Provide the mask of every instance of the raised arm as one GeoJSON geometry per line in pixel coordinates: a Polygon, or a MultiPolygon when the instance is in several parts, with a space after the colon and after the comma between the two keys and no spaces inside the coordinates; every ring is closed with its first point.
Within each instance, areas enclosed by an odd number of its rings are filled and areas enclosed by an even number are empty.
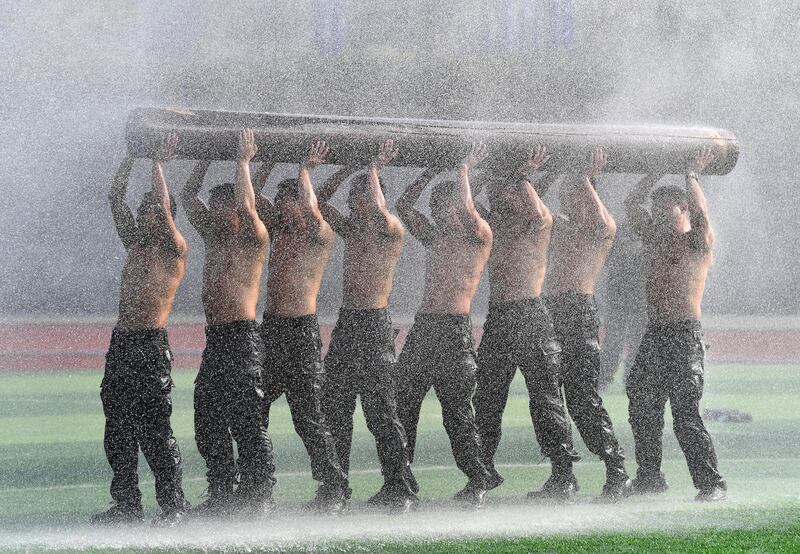
{"type": "Polygon", "coordinates": [[[435,232],[435,228],[425,215],[417,210],[414,206],[425,189],[436,174],[436,169],[428,168],[414,181],[406,188],[397,201],[396,208],[399,216],[401,220],[412,235],[423,244],[429,243],[432,239],[435,232]]]}
{"type": "Polygon", "coordinates": [[[202,187],[204,178],[211,164],[211,160],[201,160],[195,166],[188,180],[181,193],[181,200],[188,217],[190,224],[199,232],[201,236],[205,237],[210,229],[210,219],[209,210],[205,203],[198,196],[199,192],[202,187]]]}
{"type": "Polygon", "coordinates": [[[178,135],[170,132],[164,139],[152,163],[152,195],[161,208],[158,218],[163,226],[169,247],[179,255],[185,253],[187,249],[186,241],[176,227],[172,214],[168,189],[164,173],[164,167],[167,162],[175,158],[175,152],[178,142],[178,135]]]}
{"type": "Polygon", "coordinates": [[[112,182],[112,186],[108,196],[113,218],[117,232],[125,248],[128,249],[134,241],[136,237],[137,229],[135,219],[130,209],[125,200],[129,180],[129,176],[135,160],[127,155],[122,162],[112,182]]]}
{"type": "Polygon", "coordinates": [[[691,226],[691,233],[696,239],[697,246],[704,250],[710,250],[714,241],[714,235],[709,221],[707,201],[700,185],[699,176],[712,161],[715,157],[711,148],[703,147],[689,164],[686,178],[687,200],[691,226]]]}
{"type": "Polygon", "coordinates": [[[631,191],[626,198],[624,203],[626,216],[627,221],[633,231],[640,239],[644,239],[649,235],[652,225],[652,219],[650,214],[645,207],[648,200],[649,194],[663,176],[663,174],[649,174],[642,179],[631,191]]]}
{"type": "Polygon", "coordinates": [[[277,210],[267,196],[262,193],[267,180],[273,169],[275,164],[271,162],[263,162],[253,177],[253,186],[256,204],[256,210],[260,218],[270,232],[275,228],[279,219],[277,210]]]}
{"type": "Polygon", "coordinates": [[[257,212],[255,194],[251,179],[249,165],[257,150],[253,129],[244,129],[240,132],[238,145],[234,189],[234,200],[242,225],[242,229],[245,233],[259,242],[267,241],[267,231],[257,212]]]}
{"type": "MultiPolygon", "coordinates": [[[[537,145],[532,151],[526,162],[518,169],[514,178],[521,181],[526,197],[526,201],[520,215],[530,230],[537,231],[542,229],[552,224],[552,216],[550,211],[541,199],[535,185],[533,185],[529,178],[530,174],[538,170],[549,160],[549,156],[544,145],[537,145]]],[[[548,173],[545,177],[552,174],[548,173]]]]}
{"type": "Polygon", "coordinates": [[[603,172],[602,171],[608,160],[607,155],[602,148],[596,148],[591,154],[589,162],[584,169],[579,178],[572,186],[571,192],[574,196],[575,200],[582,208],[581,213],[584,219],[578,223],[593,230],[597,239],[612,239],[616,232],[616,225],[612,217],[599,197],[591,181],[603,172]]]}
{"type": "Polygon", "coordinates": [[[346,166],[340,169],[331,176],[316,192],[319,209],[323,217],[335,232],[341,236],[345,236],[347,229],[347,218],[332,205],[329,202],[343,182],[360,169],[356,167],[346,166]]]}
{"type": "Polygon", "coordinates": [[[324,219],[320,211],[311,180],[310,171],[315,168],[324,163],[329,151],[327,144],[323,141],[317,141],[311,144],[309,152],[305,159],[300,163],[298,175],[299,189],[299,202],[305,218],[310,234],[314,235],[318,233],[322,226],[324,219]]]}
{"type": "Polygon", "coordinates": [[[457,170],[458,176],[457,182],[458,190],[457,198],[459,203],[459,211],[462,215],[462,221],[465,227],[475,233],[476,237],[480,240],[484,240],[490,236],[490,231],[488,225],[478,212],[474,203],[470,186],[469,177],[469,172],[478,164],[488,156],[488,147],[483,143],[473,144],[471,151],[459,166],[457,170]]]}
{"type": "Polygon", "coordinates": [[[374,209],[382,217],[376,218],[380,226],[379,231],[385,235],[396,236],[403,233],[403,229],[400,223],[388,210],[383,192],[380,185],[380,174],[381,170],[392,162],[397,156],[400,153],[392,139],[388,139],[381,144],[377,155],[370,164],[367,170],[368,182],[368,195],[369,201],[374,209]]]}

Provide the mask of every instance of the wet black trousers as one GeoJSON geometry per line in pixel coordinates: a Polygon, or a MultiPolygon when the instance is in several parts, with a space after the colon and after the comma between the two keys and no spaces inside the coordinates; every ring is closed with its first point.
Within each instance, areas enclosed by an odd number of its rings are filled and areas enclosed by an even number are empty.
{"type": "Polygon", "coordinates": [[[127,330],[114,329],[106,358],[105,371],[101,386],[101,396],[105,419],[104,449],[113,473],[110,493],[116,504],[137,508],[141,507],[141,493],[138,487],[137,465],[139,447],[154,475],[157,502],[163,511],[170,511],[184,508],[184,496],[182,485],[181,455],[170,424],[172,408],[171,391],[173,384],[170,374],[172,356],[168,343],[166,329],[127,330]]]}
{"type": "Polygon", "coordinates": [[[702,489],[725,484],[718,471],[717,459],[711,438],[701,418],[699,404],[703,390],[704,357],[705,349],[700,322],[691,320],[664,324],[651,323],[642,341],[627,383],[627,393],[629,400],[629,421],[633,430],[636,460],[638,465],[637,477],[650,478],[660,475],[662,456],[662,442],[665,406],[668,399],[673,417],[674,433],[685,456],[695,487],[702,489]]]}
{"type": "Polygon", "coordinates": [[[295,429],[303,442],[310,458],[313,479],[332,487],[345,487],[346,477],[340,465],[334,440],[322,409],[322,389],[325,377],[321,354],[322,345],[317,318],[313,315],[294,317],[281,317],[265,314],[260,330],[265,346],[264,355],[266,408],[265,413],[268,417],[271,404],[285,393],[295,429]]]}
{"type": "Polygon", "coordinates": [[[418,422],[422,403],[429,389],[433,388],[441,404],[443,421],[457,466],[469,479],[471,485],[480,488],[485,488],[489,474],[482,460],[481,447],[473,409],[472,400],[475,391],[477,366],[475,356],[471,322],[469,316],[461,315],[418,313],[410,331],[399,359],[397,377],[398,399],[398,410],[401,422],[407,433],[409,460],[413,461],[418,422]]]}
{"type": "Polygon", "coordinates": [[[194,403],[195,415],[195,432],[197,447],[207,466],[207,479],[212,495],[216,493],[225,494],[231,492],[239,476],[238,494],[243,497],[257,499],[270,497],[274,481],[274,469],[271,440],[267,430],[262,371],[263,348],[256,321],[237,321],[230,323],[211,325],[206,328],[206,346],[195,385],[194,403]],[[238,463],[234,457],[233,441],[237,441],[238,463]]]}
{"type": "Polygon", "coordinates": [[[336,448],[341,468],[348,474],[353,430],[353,416],[359,395],[368,428],[375,438],[378,456],[385,483],[396,492],[413,494],[415,486],[411,476],[406,450],[407,442],[405,431],[398,417],[394,377],[396,359],[393,327],[388,311],[384,309],[353,310],[342,308],[332,335],[331,342],[324,364],[326,374],[323,398],[323,409],[336,442],[336,448]]]}
{"type": "Polygon", "coordinates": [[[525,379],[529,395],[529,407],[536,437],[543,454],[555,462],[564,462],[578,459],[571,445],[570,423],[565,410],[559,383],[561,347],[557,340],[548,311],[540,298],[490,303],[478,352],[477,387],[474,402],[477,423],[482,443],[484,464],[490,471],[494,471],[494,457],[501,438],[501,420],[508,398],[510,385],[517,370],[521,371],[525,379]]]}
{"type": "Polygon", "coordinates": [[[598,392],[598,382],[600,371],[599,318],[594,296],[576,293],[562,293],[546,297],[547,307],[553,319],[556,336],[562,346],[562,381],[567,409],[575,424],[588,450],[608,463],[618,466],[624,459],[624,453],[615,436],[612,423],[598,392]]]}

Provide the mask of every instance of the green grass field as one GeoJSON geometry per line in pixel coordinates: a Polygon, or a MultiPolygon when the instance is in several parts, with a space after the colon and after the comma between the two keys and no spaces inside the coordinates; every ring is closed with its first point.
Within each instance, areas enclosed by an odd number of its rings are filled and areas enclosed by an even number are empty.
{"type": "MultiPolygon", "coordinates": [[[[421,486],[422,505],[418,513],[398,519],[358,511],[358,504],[376,491],[380,483],[374,446],[359,410],[351,464],[355,512],[332,521],[301,515],[299,506],[313,495],[316,483],[310,478],[307,455],[292,428],[288,408],[282,399],[272,409],[271,427],[279,476],[275,499],[291,514],[263,524],[230,524],[201,540],[202,530],[170,530],[162,537],[148,528],[118,533],[111,543],[84,525],[91,513],[107,506],[110,474],[102,449],[103,420],[99,397],[100,372],[45,374],[0,374],[0,548],[30,548],[54,546],[86,549],[140,546],[157,549],[186,548],[296,548],[323,551],[520,551],[580,552],[687,551],[753,552],[800,551],[800,410],[800,366],[712,365],[708,370],[703,406],[734,408],[752,413],[753,423],[708,423],[732,497],[727,503],[707,506],[691,502],[695,491],[669,425],[665,434],[665,470],[672,489],[664,496],[634,498],[622,505],[606,506],[590,503],[603,484],[603,468],[575,437],[584,460],[575,468],[582,487],[579,504],[573,507],[534,507],[524,501],[525,493],[543,482],[549,472],[535,445],[522,380],[515,380],[504,421],[504,436],[497,458],[507,483],[492,493],[485,513],[463,513],[447,500],[466,482],[452,461],[438,403],[431,393],[423,408],[415,467],[421,486]]],[[[196,503],[204,489],[204,465],[194,445],[191,407],[193,371],[175,371],[173,426],[184,455],[185,488],[189,499],[196,503]]],[[[627,401],[619,384],[604,396],[618,435],[629,455],[629,471],[634,472],[631,432],[627,423],[627,401]]],[[[151,476],[142,458],[139,466],[146,508],[156,513],[151,476]]]]}

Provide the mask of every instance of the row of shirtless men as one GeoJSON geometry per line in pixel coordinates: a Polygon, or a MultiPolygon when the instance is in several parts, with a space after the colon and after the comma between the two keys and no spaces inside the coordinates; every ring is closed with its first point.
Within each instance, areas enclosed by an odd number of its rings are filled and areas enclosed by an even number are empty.
{"type": "Polygon", "coordinates": [[[471,186],[470,171],[488,156],[487,146],[477,143],[456,169],[456,180],[437,180],[430,195],[430,218],[414,206],[437,172],[426,169],[398,198],[395,217],[386,206],[380,172],[399,154],[392,139],[382,143],[368,168],[351,179],[345,216],[329,202],[342,183],[359,169],[344,167],[315,192],[310,171],[324,163],[329,150],[324,142],[313,143],[295,178],[280,181],[273,202],[260,193],[272,168],[264,163],[251,181],[249,166],[258,149],[251,129],[240,132],[234,182],[211,187],[207,204],[198,197],[210,161],[198,162],[180,196],[188,219],[204,240],[203,300],[207,340],[194,390],[195,439],[207,466],[208,498],[194,509],[185,501],[181,483],[181,456],[171,428],[171,353],[165,328],[177,288],[184,275],[188,244],[174,223],[176,207],[165,182],[164,164],[173,157],[179,137],[168,134],[152,163],[152,184],[134,216],[124,200],[133,159],[125,159],[113,183],[110,199],[115,225],[128,254],[121,280],[119,319],[112,336],[100,393],[106,420],[104,446],[112,471],[112,508],[93,517],[95,523],[142,521],[143,511],[136,473],[139,447],[153,472],[160,513],[153,524],[170,526],[190,516],[259,516],[272,510],[275,466],[268,427],[270,404],[285,393],[295,428],[310,455],[312,477],[321,484],[309,508],[330,514],[342,511],[350,496],[348,473],[356,398],[360,395],[367,426],[375,438],[384,484],[367,504],[399,514],[415,507],[419,488],[412,470],[421,404],[431,386],[438,397],[456,464],[469,480],[454,500],[468,507],[482,508],[487,492],[504,482],[494,463],[510,384],[518,368],[526,380],[533,429],[542,452],[552,465],[552,476],[528,497],[552,502],[573,503],[577,489],[571,419],[589,451],[606,463],[606,481],[599,499],[615,502],[635,493],[663,493],[668,487],[661,470],[665,404],[670,401],[676,435],[701,500],[723,500],[726,494],[712,442],[699,413],[705,352],[699,312],[714,239],[698,177],[714,156],[703,148],[688,164],[685,186],[655,186],[661,176],[647,175],[625,200],[626,216],[649,251],[648,294],[650,322],[626,386],[638,468],[634,480],[626,472],[623,452],[597,389],[599,368],[598,317],[593,291],[616,233],[616,224],[597,194],[595,178],[608,162],[603,149],[594,150],[583,168],[560,184],[560,213],[554,217],[541,198],[559,176],[550,171],[534,183],[529,177],[549,161],[545,146],[535,146],[523,167],[491,172],[471,186]],[[387,305],[406,230],[426,248],[423,301],[399,357],[387,305]],[[343,302],[324,363],[315,301],[336,233],[344,239],[343,302]],[[487,262],[491,299],[479,347],[475,349],[469,308],[487,262]],[[260,325],[255,320],[262,272],[268,257],[267,307],[260,325]],[[477,199],[485,183],[486,207],[477,199]]]}

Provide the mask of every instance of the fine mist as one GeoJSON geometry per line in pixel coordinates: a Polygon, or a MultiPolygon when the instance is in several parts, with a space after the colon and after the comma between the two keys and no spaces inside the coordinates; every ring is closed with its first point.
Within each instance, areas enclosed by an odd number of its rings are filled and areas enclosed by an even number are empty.
{"type": "MultiPolygon", "coordinates": [[[[796,92],[800,72],[794,59],[799,43],[796,3],[788,0],[747,2],[649,0],[608,3],[595,1],[554,2],[517,0],[491,3],[460,1],[436,5],[421,1],[356,3],[318,0],[308,3],[241,1],[232,10],[209,2],[147,0],[109,8],[105,1],[8,3],[0,30],[0,57],[4,78],[0,106],[0,215],[6,226],[0,244],[0,311],[8,315],[31,314],[114,315],[123,250],[114,232],[106,197],[111,177],[124,153],[122,134],[127,111],[140,105],[174,105],[220,109],[401,117],[554,122],[650,123],[699,124],[728,128],[738,134],[743,154],[733,174],[704,181],[717,234],[716,262],[709,279],[704,307],[708,314],[797,314],[800,241],[795,221],[800,205],[794,182],[799,101],[796,92]]],[[[419,300],[423,249],[409,239],[398,271],[392,301],[397,315],[414,313],[419,300]]],[[[177,314],[200,316],[201,243],[181,212],[177,221],[191,245],[188,271],[175,305],[177,314]]],[[[341,243],[329,266],[320,296],[320,314],[332,315],[339,306],[341,243]]],[[[619,219],[622,198],[635,176],[606,176],[601,182],[601,193],[619,219]]],[[[147,162],[140,161],[132,176],[129,202],[135,206],[148,184],[147,162]]],[[[390,169],[385,172],[391,204],[413,173],[390,169]]],[[[174,192],[184,184],[190,163],[172,162],[167,176],[174,192]]],[[[232,166],[221,162],[208,175],[209,184],[231,175],[232,166]]],[[[486,310],[486,284],[475,301],[475,313],[486,310]]],[[[280,166],[270,183],[296,168],[280,166]]],[[[314,174],[319,185],[329,167],[314,174]]],[[[555,191],[545,200],[554,206],[555,191]]]]}

